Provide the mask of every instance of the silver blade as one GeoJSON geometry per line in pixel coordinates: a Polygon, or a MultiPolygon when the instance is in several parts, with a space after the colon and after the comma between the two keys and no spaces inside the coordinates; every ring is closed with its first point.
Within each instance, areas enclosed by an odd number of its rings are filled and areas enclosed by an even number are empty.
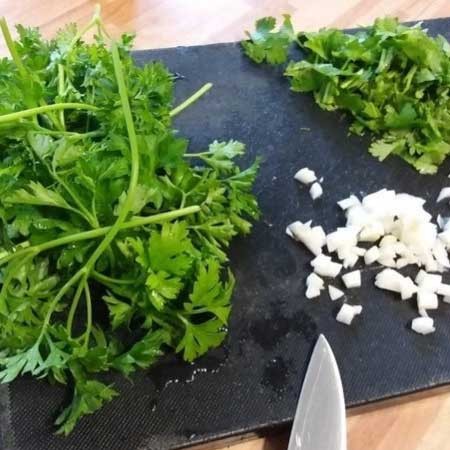
{"type": "Polygon", "coordinates": [[[343,389],[338,367],[330,346],[324,336],[320,335],[313,351],[302,388],[294,420],[289,442],[288,450],[347,450],[345,407],[343,389]]]}

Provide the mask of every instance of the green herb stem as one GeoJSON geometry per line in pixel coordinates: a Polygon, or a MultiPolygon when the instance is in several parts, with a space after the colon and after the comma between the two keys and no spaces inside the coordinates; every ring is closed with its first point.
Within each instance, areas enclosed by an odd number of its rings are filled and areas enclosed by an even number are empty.
{"type": "Polygon", "coordinates": [[[208,155],[212,153],[206,151],[206,152],[194,153],[187,153],[183,155],[184,157],[189,158],[200,158],[208,155]]]}
{"type": "Polygon", "coordinates": [[[79,41],[80,38],[92,28],[100,23],[101,24],[100,14],[101,12],[101,8],[99,4],[96,4],[94,8],[94,12],[92,17],[90,21],[80,30],[77,33],[72,40],[69,45],[68,50],[71,50],[75,44],[79,41]]]}
{"type": "Polygon", "coordinates": [[[177,313],[176,316],[187,328],[189,326],[189,322],[181,313],[177,313]]]}
{"type": "Polygon", "coordinates": [[[35,116],[39,114],[66,109],[84,110],[91,111],[97,111],[100,109],[95,106],[81,103],[58,103],[56,104],[46,105],[32,108],[16,112],[3,115],[0,115],[0,123],[15,121],[24,118],[35,116]]]}
{"type": "Polygon", "coordinates": [[[86,330],[84,336],[84,345],[85,349],[87,349],[89,344],[89,340],[92,328],[92,303],[90,290],[89,285],[88,283],[85,283],[85,291],[86,313],[86,330]]]}
{"type": "Polygon", "coordinates": [[[124,223],[121,227],[121,229],[132,228],[143,226],[153,223],[158,222],[172,220],[179,217],[189,215],[200,211],[200,206],[196,205],[191,206],[187,207],[168,212],[156,214],[152,216],[146,217],[135,217],[129,221],[124,223]],[[159,217],[159,218],[155,220],[149,220],[155,218],[159,217]]]}
{"type": "Polygon", "coordinates": [[[104,136],[104,132],[100,130],[96,130],[89,132],[82,133],[65,131],[61,130],[51,130],[47,128],[38,125],[32,128],[34,133],[44,134],[57,137],[62,136],[66,137],[72,140],[78,140],[90,138],[95,137],[104,136]]]}
{"type": "Polygon", "coordinates": [[[110,277],[103,274],[94,270],[91,272],[91,276],[100,282],[109,285],[113,284],[114,285],[132,285],[136,283],[138,281],[135,279],[123,279],[110,277]]]}
{"type": "Polygon", "coordinates": [[[211,83],[207,83],[203,86],[196,92],[182,103],[176,107],[170,112],[170,116],[173,117],[175,116],[194,103],[202,96],[206,93],[212,88],[213,84],[211,83]]]}
{"type": "Polygon", "coordinates": [[[83,267],[71,277],[63,286],[55,296],[50,303],[48,308],[47,313],[43,321],[40,333],[36,342],[36,345],[39,345],[43,338],[50,322],[51,317],[56,307],[59,302],[69,290],[72,286],[76,284],[80,278],[86,276],[86,271],[83,267]]]}
{"type": "MultiPolygon", "coordinates": [[[[60,98],[62,98],[64,94],[65,79],[64,74],[64,68],[62,64],[58,64],[58,94],[60,98]]],[[[64,130],[65,128],[65,123],[64,110],[60,110],[59,113],[59,120],[64,130]]]]}
{"type": "Polygon", "coordinates": [[[81,295],[86,284],[86,279],[84,278],[78,285],[77,289],[73,298],[71,306],[68,315],[66,329],[69,336],[71,336],[71,333],[75,314],[81,295]]]}
{"type": "Polygon", "coordinates": [[[417,65],[413,65],[406,75],[404,79],[404,84],[405,84],[404,88],[402,92],[404,94],[410,89],[413,78],[416,73],[418,69],[417,65]]]}
{"type": "Polygon", "coordinates": [[[5,18],[3,16],[0,20],[0,27],[5,41],[12,58],[19,72],[22,77],[27,77],[27,72],[20,57],[18,53],[13,39],[11,35],[5,18]]]}
{"type": "MultiPolygon", "coordinates": [[[[73,234],[57,239],[33,246],[23,248],[0,259],[0,266],[17,257],[21,257],[31,253],[35,255],[53,248],[68,244],[97,238],[105,235],[113,227],[110,226],[73,234]]],[[[146,217],[137,217],[125,222],[120,226],[120,230],[135,228],[152,224],[164,222],[173,220],[177,218],[192,214],[200,211],[201,207],[194,205],[182,209],[161,213],[146,217]]]]}

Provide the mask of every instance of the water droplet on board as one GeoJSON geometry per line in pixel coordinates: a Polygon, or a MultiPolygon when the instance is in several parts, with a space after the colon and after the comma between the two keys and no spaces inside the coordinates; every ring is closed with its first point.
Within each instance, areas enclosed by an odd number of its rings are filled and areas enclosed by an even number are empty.
{"type": "Polygon", "coordinates": [[[150,409],[152,413],[156,411],[157,406],[157,402],[156,399],[152,399],[154,400],[151,400],[150,405],[149,403],[150,409]]]}
{"type": "Polygon", "coordinates": [[[285,362],[281,357],[277,357],[272,359],[268,362],[264,368],[263,374],[261,382],[264,386],[268,386],[273,390],[278,393],[285,391],[288,379],[288,367],[285,362]]]}
{"type": "Polygon", "coordinates": [[[290,331],[301,334],[309,342],[315,341],[318,333],[316,324],[310,315],[301,310],[288,317],[281,314],[279,309],[273,308],[267,312],[266,316],[259,320],[255,321],[250,325],[249,330],[250,337],[265,350],[270,350],[276,347],[281,339],[285,338],[290,331]]]}
{"type": "Polygon", "coordinates": [[[217,373],[226,363],[228,356],[228,350],[225,345],[219,348],[211,350],[208,354],[191,364],[187,364],[183,361],[173,356],[163,359],[154,366],[149,372],[149,376],[155,385],[157,391],[160,392],[172,384],[185,383],[193,383],[199,375],[210,373],[217,373]]]}
{"type": "Polygon", "coordinates": [[[189,440],[192,440],[196,438],[197,434],[197,433],[189,429],[187,429],[182,432],[185,437],[189,440]]]}

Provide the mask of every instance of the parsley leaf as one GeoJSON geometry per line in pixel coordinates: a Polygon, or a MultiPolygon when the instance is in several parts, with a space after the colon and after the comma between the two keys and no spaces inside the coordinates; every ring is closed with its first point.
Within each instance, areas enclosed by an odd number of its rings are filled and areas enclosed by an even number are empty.
{"type": "Polygon", "coordinates": [[[226,335],[225,331],[230,311],[230,301],[234,285],[234,279],[230,271],[228,275],[228,279],[225,283],[221,281],[220,273],[221,267],[219,262],[215,259],[210,259],[199,267],[195,283],[189,296],[189,300],[184,303],[184,313],[180,317],[185,327],[185,333],[176,348],[176,352],[183,352],[183,356],[186,360],[191,361],[205,353],[211,348],[216,347],[221,344],[226,335]]]}
{"type": "Polygon", "coordinates": [[[200,266],[192,291],[189,297],[190,301],[183,304],[186,311],[197,313],[200,309],[203,312],[211,313],[215,315],[223,325],[227,325],[230,308],[230,303],[235,281],[230,271],[228,274],[228,280],[224,285],[220,280],[220,264],[216,259],[210,259],[204,266],[200,266]]]}
{"type": "Polygon", "coordinates": [[[170,334],[165,330],[161,329],[147,334],[136,343],[126,352],[117,357],[112,363],[113,367],[125,374],[128,375],[138,368],[149,368],[163,353],[161,348],[163,344],[170,344],[170,334]]]}
{"type": "Polygon", "coordinates": [[[70,209],[70,205],[65,200],[59,193],[45,187],[37,182],[31,181],[28,185],[29,190],[21,189],[14,192],[6,198],[6,203],[23,204],[27,204],[45,206],[52,206],[66,209],[70,209]]]}
{"type": "Polygon", "coordinates": [[[120,300],[115,297],[111,295],[107,295],[102,298],[106,303],[108,307],[110,320],[112,329],[114,330],[123,325],[128,324],[130,320],[133,313],[133,309],[132,305],[120,300]]]}
{"type": "Polygon", "coordinates": [[[218,319],[214,319],[198,324],[194,324],[185,320],[185,333],[183,337],[176,348],[176,352],[183,352],[183,358],[187,361],[192,361],[207,352],[211,348],[218,347],[223,341],[226,335],[221,323],[218,319]]]}
{"type": "Polygon", "coordinates": [[[174,275],[184,275],[190,267],[193,254],[195,250],[188,236],[188,230],[186,221],[180,221],[172,223],[166,223],[162,225],[160,232],[153,232],[149,241],[148,258],[152,269],[156,271],[166,271],[174,275]]]}
{"type": "Polygon", "coordinates": [[[242,44],[244,51],[252,60],[258,63],[266,62],[270,64],[279,64],[287,61],[289,45],[295,40],[295,35],[289,15],[283,15],[284,19],[282,24],[278,31],[274,31],[276,26],[276,19],[272,17],[268,17],[260,19],[256,22],[256,26],[255,31],[246,33],[250,39],[249,41],[243,41],[242,44]]]}
{"type": "Polygon", "coordinates": [[[72,431],[80,417],[93,413],[102,407],[104,403],[113,399],[118,393],[112,388],[96,380],[76,380],[74,394],[72,403],[56,418],[55,425],[59,426],[58,432],[67,435],[72,431]]]}
{"type": "Polygon", "coordinates": [[[207,164],[215,169],[223,171],[229,171],[233,169],[234,165],[232,161],[236,156],[243,155],[245,151],[245,145],[237,141],[221,142],[214,141],[209,147],[208,151],[203,153],[198,154],[199,158],[203,160],[207,164]]]}

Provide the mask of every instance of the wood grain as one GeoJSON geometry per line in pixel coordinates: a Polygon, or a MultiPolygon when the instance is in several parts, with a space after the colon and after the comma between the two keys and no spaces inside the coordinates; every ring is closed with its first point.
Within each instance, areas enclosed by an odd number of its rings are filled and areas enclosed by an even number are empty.
{"type": "Polygon", "coordinates": [[[325,26],[347,27],[369,23],[378,16],[389,14],[398,16],[403,20],[423,19],[450,15],[450,2],[446,0],[318,0],[311,1],[287,0],[104,0],[98,1],[82,0],[0,0],[0,15],[5,15],[9,23],[23,23],[41,27],[44,36],[50,36],[66,22],[84,23],[89,20],[95,4],[99,3],[102,8],[104,21],[113,35],[117,35],[124,31],[137,31],[136,48],[150,48],[232,41],[242,39],[243,30],[252,28],[255,18],[265,15],[272,15],[280,17],[282,13],[290,13],[297,28],[310,30],[325,26]]]}
{"type": "MultiPolygon", "coordinates": [[[[251,29],[255,19],[264,15],[272,15],[280,17],[282,13],[290,13],[297,29],[311,30],[325,26],[348,27],[367,24],[377,17],[384,15],[394,15],[403,20],[414,20],[450,16],[450,0],[328,0],[301,1],[289,0],[104,0],[97,2],[85,0],[0,0],[0,14],[5,16],[10,24],[21,23],[41,27],[44,36],[50,36],[66,22],[88,22],[96,3],[100,3],[107,28],[116,36],[125,31],[137,31],[136,48],[151,48],[233,41],[242,39],[244,29],[251,29]]],[[[393,405],[383,406],[369,412],[351,413],[348,422],[349,450],[450,450],[450,391],[420,399],[393,405]]],[[[231,450],[280,450],[287,447],[287,435],[278,435],[234,445],[231,450]]],[[[5,54],[5,47],[1,42],[0,53],[5,54]]]]}

